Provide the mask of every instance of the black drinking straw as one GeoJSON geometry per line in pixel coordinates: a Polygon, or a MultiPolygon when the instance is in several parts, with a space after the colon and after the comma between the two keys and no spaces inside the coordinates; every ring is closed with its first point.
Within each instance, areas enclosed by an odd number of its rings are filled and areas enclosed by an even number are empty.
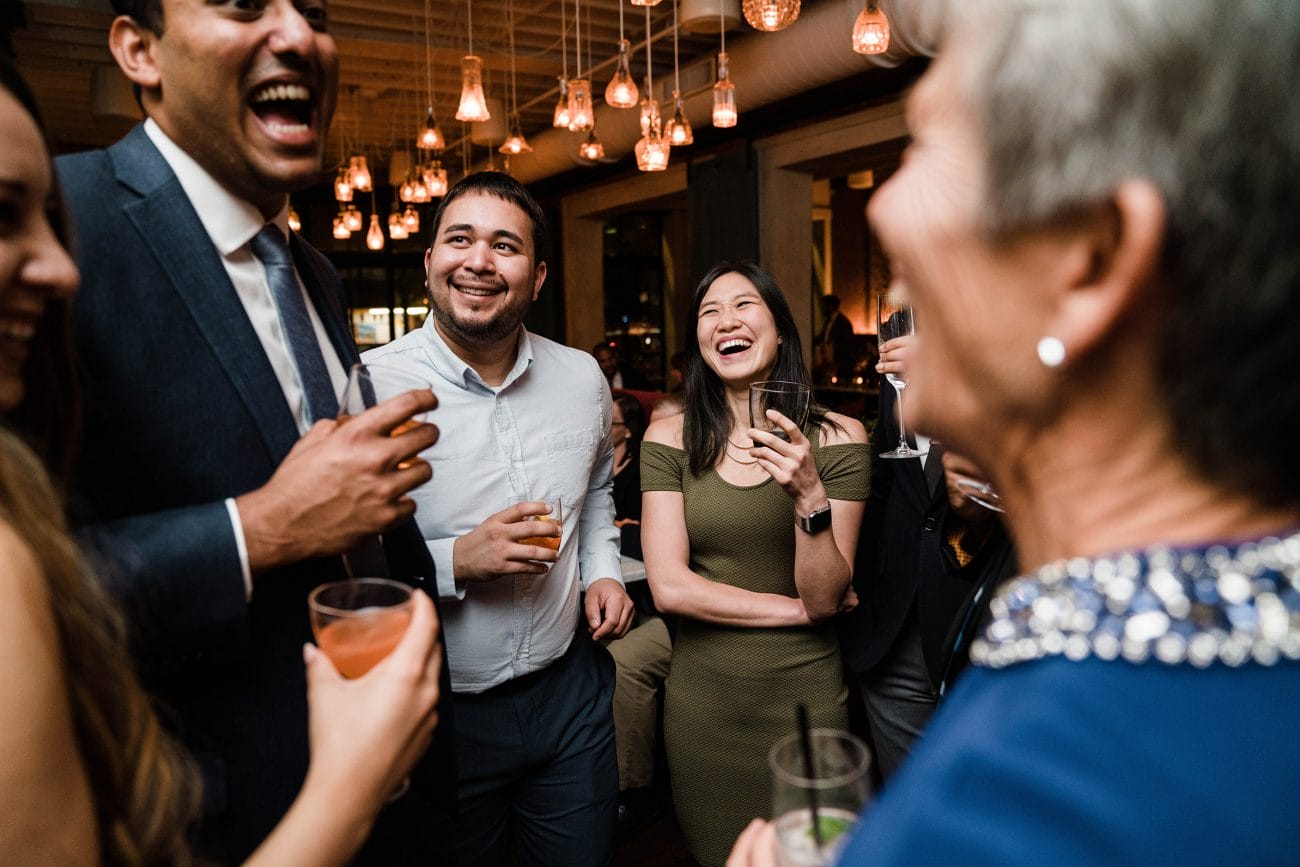
{"type": "Polygon", "coordinates": [[[809,784],[806,788],[811,816],[811,827],[813,839],[818,850],[822,848],[823,843],[819,822],[819,810],[815,783],[813,758],[807,709],[806,704],[800,703],[797,706],[797,722],[803,758],[804,770],[804,775],[809,784]]]}

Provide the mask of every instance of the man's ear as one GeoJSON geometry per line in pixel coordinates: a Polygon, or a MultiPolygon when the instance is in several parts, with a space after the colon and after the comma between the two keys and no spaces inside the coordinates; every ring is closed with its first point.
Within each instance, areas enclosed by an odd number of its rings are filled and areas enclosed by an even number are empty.
{"type": "Polygon", "coordinates": [[[111,24],[109,34],[109,48],[119,66],[128,79],[144,91],[159,88],[161,81],[161,74],[154,56],[154,50],[159,36],[129,16],[118,16],[111,24]]]}
{"type": "Polygon", "coordinates": [[[545,280],[547,273],[546,262],[540,262],[535,269],[535,280],[534,289],[532,295],[532,300],[536,301],[540,294],[541,288],[545,280]]]}
{"type": "Polygon", "coordinates": [[[1166,228],[1167,211],[1164,200],[1157,188],[1148,180],[1132,179],[1120,183],[1107,205],[1082,218],[1081,224],[1072,230],[1080,247],[1075,250],[1080,264],[1071,283],[1059,297],[1053,317],[1045,334],[1057,337],[1064,344],[1067,358],[1076,359],[1085,354],[1114,331],[1117,321],[1141,302],[1150,288],[1157,272],[1166,228]]]}

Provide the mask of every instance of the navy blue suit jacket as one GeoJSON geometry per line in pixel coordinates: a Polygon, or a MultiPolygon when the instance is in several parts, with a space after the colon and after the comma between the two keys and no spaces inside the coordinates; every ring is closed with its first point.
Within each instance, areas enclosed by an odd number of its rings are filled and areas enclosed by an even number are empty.
{"type": "MultiPolygon", "coordinates": [[[[266,836],[285,811],[304,779],[308,756],[305,682],[300,646],[311,639],[305,597],[316,584],[345,577],[338,556],[299,563],[257,577],[253,601],[247,603],[235,541],[224,500],[263,486],[300,435],[278,381],[215,250],[180,184],[141,126],[109,149],[62,157],[56,163],[72,216],[83,288],[74,306],[74,330],[84,374],[86,422],[84,449],[70,505],[131,625],[133,650],[147,685],[162,702],[164,715],[199,761],[205,784],[203,848],[220,860],[239,861],[266,836]]],[[[300,274],[345,368],[358,358],[344,316],[341,282],[327,259],[295,235],[289,243],[300,274]]],[[[413,520],[384,535],[392,576],[433,587],[434,567],[413,520]]],[[[445,706],[438,737],[417,778],[440,779],[450,788],[453,772],[445,706]]],[[[450,694],[444,666],[443,696],[450,694]]]]}

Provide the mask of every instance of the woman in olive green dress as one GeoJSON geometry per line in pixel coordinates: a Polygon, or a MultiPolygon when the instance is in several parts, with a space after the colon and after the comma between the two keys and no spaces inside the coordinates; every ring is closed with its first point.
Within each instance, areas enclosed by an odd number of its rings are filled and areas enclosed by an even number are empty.
{"type": "Polygon", "coordinates": [[[676,811],[693,856],[704,865],[721,864],[750,817],[769,813],[771,784],[766,757],[772,742],[794,730],[797,704],[807,705],[813,726],[847,728],[846,700],[837,639],[829,618],[857,603],[850,586],[851,566],[868,485],[867,433],[858,421],[814,409],[802,431],[780,413],[769,414],[790,440],[750,427],[748,393],[751,382],[773,379],[808,383],[798,333],[788,306],[771,276],[751,263],[714,267],[696,290],[689,320],[684,413],[653,423],[642,445],[643,541],[648,578],[659,608],[681,616],[664,703],[665,741],[676,811]]]}

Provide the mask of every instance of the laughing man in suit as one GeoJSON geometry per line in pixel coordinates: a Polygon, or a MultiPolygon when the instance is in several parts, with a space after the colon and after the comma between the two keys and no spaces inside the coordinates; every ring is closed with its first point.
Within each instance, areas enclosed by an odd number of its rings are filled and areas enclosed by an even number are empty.
{"type": "MultiPolygon", "coordinates": [[[[109,562],[113,589],[125,608],[142,672],[200,766],[205,784],[201,847],[222,863],[243,859],[278,821],[303,781],[309,750],[301,646],[309,638],[305,599],[311,587],[344,575],[339,554],[381,533],[385,556],[372,558],[394,578],[433,585],[433,565],[410,518],[415,505],[405,494],[431,476],[428,464],[412,458],[438,437],[431,424],[390,439],[392,427],[435,404],[429,392],[412,392],[339,426],[332,405],[357,355],[345,322],[339,277],[326,259],[287,229],[288,194],[316,181],[337,88],[338,57],[322,0],[115,0],[109,44],[120,67],[137,88],[148,119],[110,149],[61,158],[58,167],[77,230],[83,285],[75,310],[75,335],[86,371],[86,448],[71,494],[86,532],[109,562]]],[[[380,819],[366,854],[384,864],[419,856],[423,782],[451,778],[440,737],[415,776],[417,792],[392,805],[380,819]]]]}

